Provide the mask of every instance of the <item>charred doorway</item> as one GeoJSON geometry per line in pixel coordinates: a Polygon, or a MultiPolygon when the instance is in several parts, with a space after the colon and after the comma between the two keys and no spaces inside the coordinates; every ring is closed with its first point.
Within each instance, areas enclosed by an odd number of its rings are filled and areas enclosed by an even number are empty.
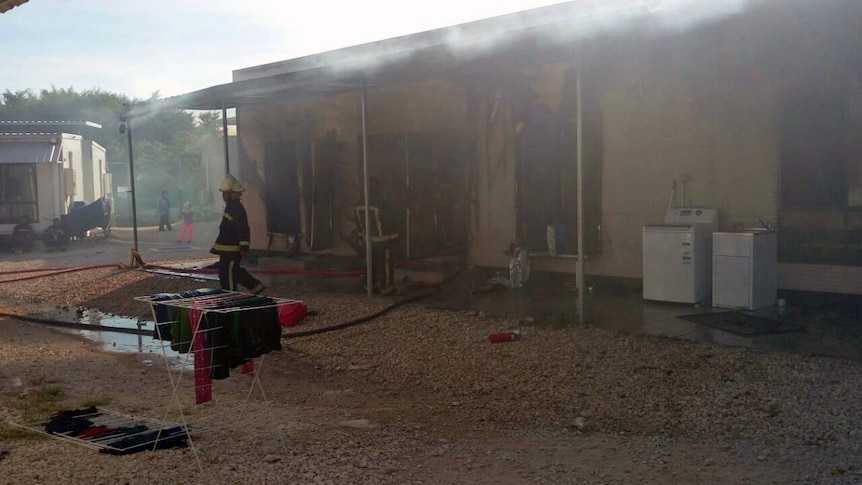
{"type": "MultiPolygon", "coordinates": [[[[516,128],[517,186],[517,214],[519,239],[531,252],[567,255],[580,254],[577,244],[577,190],[578,112],[575,71],[570,71],[563,86],[559,110],[555,111],[532,96],[518,112],[516,128]]],[[[582,84],[582,105],[581,109],[582,137],[584,222],[584,255],[595,255],[601,253],[601,232],[603,135],[600,102],[601,89],[599,83],[585,75],[582,84]]]]}
{"type": "Polygon", "coordinates": [[[304,187],[310,182],[310,190],[304,190],[310,200],[307,216],[310,221],[310,232],[309,245],[311,250],[317,250],[331,248],[334,242],[334,206],[336,168],[340,163],[339,148],[336,131],[330,131],[325,137],[315,143],[314,160],[310,167],[305,167],[303,182],[304,187]]]}
{"type": "Polygon", "coordinates": [[[294,143],[268,143],[265,147],[265,194],[267,213],[268,233],[273,234],[278,234],[290,237],[297,237],[301,235],[302,227],[300,213],[299,164],[294,143]]]}
{"type": "MultiPolygon", "coordinates": [[[[383,192],[394,212],[395,225],[394,229],[399,235],[395,253],[398,258],[419,257],[464,244],[467,239],[467,214],[465,144],[462,138],[454,134],[442,133],[393,133],[367,136],[368,176],[376,178],[380,182],[383,192]]],[[[360,148],[358,155],[359,180],[362,174],[362,153],[360,148]]]]}

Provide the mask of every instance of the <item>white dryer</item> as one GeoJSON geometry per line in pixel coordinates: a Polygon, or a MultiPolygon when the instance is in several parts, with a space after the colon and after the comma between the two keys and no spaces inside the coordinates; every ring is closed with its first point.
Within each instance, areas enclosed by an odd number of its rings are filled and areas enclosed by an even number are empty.
{"type": "Polygon", "coordinates": [[[643,298],[649,300],[685,303],[697,303],[708,301],[712,295],[712,233],[718,231],[718,210],[713,208],[686,208],[668,208],[663,224],[647,225],[643,227],[643,298]]]}

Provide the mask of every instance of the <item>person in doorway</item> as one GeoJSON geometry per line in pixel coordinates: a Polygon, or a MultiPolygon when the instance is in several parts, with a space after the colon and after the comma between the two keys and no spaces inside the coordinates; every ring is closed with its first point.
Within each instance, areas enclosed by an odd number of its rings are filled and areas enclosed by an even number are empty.
{"type": "Polygon", "coordinates": [[[19,223],[14,226],[12,234],[12,249],[15,254],[21,254],[30,251],[32,248],[34,237],[34,233],[32,227],[29,223],[29,218],[26,216],[20,216],[19,223]]]}
{"type": "Polygon", "coordinates": [[[167,195],[167,191],[162,191],[161,195],[157,202],[160,219],[159,220],[159,231],[172,231],[170,220],[170,211],[171,205],[167,195]]]}
{"type": "Polygon", "coordinates": [[[60,251],[65,251],[69,239],[64,230],[60,218],[54,218],[51,226],[46,229],[43,234],[43,241],[47,248],[47,252],[60,251]]]}
{"type": "Polygon", "coordinates": [[[241,266],[241,259],[249,252],[250,238],[250,231],[246,211],[240,200],[245,189],[236,178],[229,174],[220,184],[219,190],[225,203],[224,213],[219,226],[219,232],[210,252],[219,256],[219,278],[222,289],[236,291],[239,284],[253,293],[258,294],[265,290],[265,286],[241,266]]]}
{"type": "MultiPolygon", "coordinates": [[[[394,210],[385,196],[380,181],[375,177],[369,177],[369,203],[371,231],[372,265],[372,276],[373,292],[385,295],[395,294],[396,289],[394,283],[394,265],[393,242],[399,235],[393,232],[394,226],[394,210]]],[[[364,220],[359,223],[364,224],[364,220]]]]}
{"type": "Polygon", "coordinates": [[[188,231],[188,237],[187,242],[191,244],[194,230],[194,217],[190,202],[186,201],[183,205],[181,211],[183,218],[183,222],[180,234],[177,240],[177,243],[181,243],[185,235],[188,231]]]}

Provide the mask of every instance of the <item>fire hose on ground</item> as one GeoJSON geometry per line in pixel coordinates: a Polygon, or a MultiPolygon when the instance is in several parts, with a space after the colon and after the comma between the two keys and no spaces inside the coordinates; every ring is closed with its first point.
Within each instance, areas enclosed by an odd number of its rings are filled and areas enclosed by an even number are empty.
{"type": "MultiPolygon", "coordinates": [[[[287,339],[305,337],[347,328],[374,320],[399,307],[434,295],[440,292],[439,287],[435,285],[430,291],[403,299],[393,303],[371,314],[348,321],[325,327],[284,334],[283,337],[287,339]]],[[[154,331],[114,326],[106,326],[64,321],[11,313],[0,312],[0,317],[6,317],[28,322],[69,329],[105,331],[146,336],[152,336],[154,331]]]]}
{"type": "MultiPolygon", "coordinates": [[[[401,306],[439,294],[442,285],[447,284],[456,278],[464,268],[463,260],[457,271],[443,282],[433,285],[429,291],[402,299],[370,314],[348,321],[320,328],[288,333],[282,336],[287,339],[305,337],[344,329],[374,320],[401,306]]],[[[0,316],[28,322],[63,328],[104,331],[149,336],[153,334],[152,330],[148,330],[111,326],[102,326],[37,317],[12,313],[0,312],[0,316]]],[[[46,269],[36,269],[0,272],[0,276],[13,274],[46,273],[38,275],[0,281],[0,284],[24,281],[62,274],[87,270],[118,267],[117,263],[100,265],[46,269]]],[[[286,274],[319,277],[356,276],[364,274],[364,270],[256,270],[255,273],[278,274],[286,274]]],[[[183,269],[143,263],[138,254],[132,254],[136,261],[145,269],[158,269],[186,273],[217,273],[217,270],[207,269],[183,269]]],[[[466,249],[465,246],[448,249],[419,258],[401,261],[395,266],[401,266],[439,255],[466,249]]]]}

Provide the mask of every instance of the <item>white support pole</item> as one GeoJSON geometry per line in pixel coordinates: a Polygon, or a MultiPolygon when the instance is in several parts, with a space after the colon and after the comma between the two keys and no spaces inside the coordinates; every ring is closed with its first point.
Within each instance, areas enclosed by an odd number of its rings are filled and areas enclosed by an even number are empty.
{"type": "MultiPolygon", "coordinates": [[[[316,205],[315,201],[316,179],[316,148],[313,135],[309,135],[309,146],[311,174],[307,176],[302,169],[303,165],[299,156],[297,156],[298,164],[299,181],[300,221],[300,233],[304,232],[308,233],[308,241],[310,249],[315,247],[315,222],[316,205]],[[306,189],[307,185],[311,185],[309,189],[312,195],[311,200],[310,214],[306,215],[308,210],[306,199],[303,195],[306,189]]],[[[296,251],[299,251],[300,240],[294,242],[296,251]]]]}
{"type": "Polygon", "coordinates": [[[227,116],[227,109],[224,104],[224,100],[222,97],[221,102],[222,127],[223,133],[223,145],[225,161],[225,173],[230,175],[229,143],[228,127],[227,116]]]}
{"type": "Polygon", "coordinates": [[[373,295],[373,286],[372,273],[374,269],[372,266],[372,254],[370,230],[369,194],[368,173],[367,148],[366,119],[366,109],[367,87],[363,79],[361,103],[362,144],[363,162],[364,205],[365,207],[364,216],[366,259],[366,290],[369,297],[373,295]]]}
{"type": "Polygon", "coordinates": [[[577,240],[578,248],[576,266],[576,285],[578,293],[578,321],[582,326],[584,322],[585,281],[584,274],[584,245],[583,222],[583,160],[582,97],[581,74],[581,66],[578,66],[576,73],[577,133],[577,240]]]}

